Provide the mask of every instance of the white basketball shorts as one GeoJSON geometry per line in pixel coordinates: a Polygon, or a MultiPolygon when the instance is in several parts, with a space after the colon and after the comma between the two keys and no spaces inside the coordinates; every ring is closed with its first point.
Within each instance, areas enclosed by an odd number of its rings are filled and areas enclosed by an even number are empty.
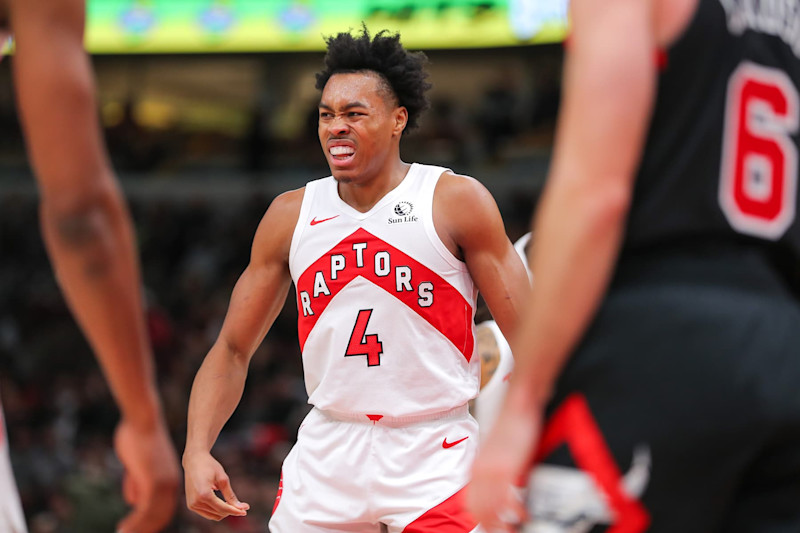
{"type": "Polygon", "coordinates": [[[450,411],[430,416],[393,419],[376,415],[336,415],[313,408],[300,427],[297,441],[284,462],[278,494],[269,527],[270,533],[311,533],[334,532],[370,533],[468,533],[480,530],[464,507],[464,491],[478,446],[478,427],[465,405],[450,411]]]}

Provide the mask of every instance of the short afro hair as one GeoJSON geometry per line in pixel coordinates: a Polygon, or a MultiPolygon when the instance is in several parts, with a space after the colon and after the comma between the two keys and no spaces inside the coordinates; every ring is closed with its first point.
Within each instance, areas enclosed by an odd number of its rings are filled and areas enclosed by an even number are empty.
{"type": "Polygon", "coordinates": [[[405,107],[408,112],[408,121],[404,133],[418,126],[419,116],[431,105],[425,93],[433,86],[426,79],[428,75],[424,68],[428,61],[423,52],[409,52],[401,45],[399,33],[391,34],[384,30],[371,37],[365,24],[362,24],[362,33],[356,36],[343,32],[325,39],[327,44],[327,53],[324,60],[325,69],[316,74],[316,88],[322,91],[333,74],[366,71],[375,72],[384,80],[396,98],[398,105],[405,107]]]}

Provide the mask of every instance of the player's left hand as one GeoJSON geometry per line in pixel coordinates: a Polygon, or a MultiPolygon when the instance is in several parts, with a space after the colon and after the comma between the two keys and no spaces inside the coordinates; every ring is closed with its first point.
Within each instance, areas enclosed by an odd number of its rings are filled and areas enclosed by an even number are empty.
{"type": "Polygon", "coordinates": [[[527,519],[527,513],[519,496],[518,483],[529,467],[539,438],[542,414],[540,409],[528,407],[513,409],[507,401],[503,409],[487,439],[482,444],[472,470],[472,477],[467,490],[467,504],[470,511],[488,532],[510,532],[514,526],[527,519]]]}
{"type": "Polygon", "coordinates": [[[159,421],[151,427],[141,428],[123,419],[118,426],[115,433],[115,450],[125,469],[123,484],[123,495],[127,503],[133,506],[133,510],[118,524],[117,533],[158,533],[168,525],[174,515],[178,496],[177,491],[180,481],[180,474],[176,454],[163,421],[159,421]]]}

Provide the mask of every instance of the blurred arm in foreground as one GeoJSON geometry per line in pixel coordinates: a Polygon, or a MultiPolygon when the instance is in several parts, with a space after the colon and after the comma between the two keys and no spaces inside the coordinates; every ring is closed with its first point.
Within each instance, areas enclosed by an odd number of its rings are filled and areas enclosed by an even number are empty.
{"type": "Polygon", "coordinates": [[[138,263],[131,220],[107,157],[97,118],[93,76],[89,59],[83,48],[85,9],[83,0],[9,0],[9,19],[16,43],[13,71],[19,110],[28,150],[41,194],[40,217],[46,246],[65,299],[95,352],[123,416],[115,434],[115,448],[126,470],[122,491],[134,510],[118,525],[121,532],[157,532],[165,527],[174,513],[179,477],[177,462],[162,414],[154,373],[152,356],[144,323],[138,263]]]}

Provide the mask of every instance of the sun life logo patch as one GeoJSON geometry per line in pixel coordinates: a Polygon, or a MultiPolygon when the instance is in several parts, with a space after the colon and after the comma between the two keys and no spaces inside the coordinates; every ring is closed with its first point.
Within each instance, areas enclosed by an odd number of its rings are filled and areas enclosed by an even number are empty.
{"type": "Polygon", "coordinates": [[[394,213],[400,218],[389,217],[388,222],[389,224],[393,224],[409,222],[416,222],[419,218],[410,214],[413,212],[413,204],[407,201],[399,201],[394,207],[394,213]]]}
{"type": "Polygon", "coordinates": [[[399,216],[405,216],[410,215],[413,209],[413,205],[409,202],[405,201],[400,201],[402,202],[397,203],[394,208],[394,212],[399,216]]]}

